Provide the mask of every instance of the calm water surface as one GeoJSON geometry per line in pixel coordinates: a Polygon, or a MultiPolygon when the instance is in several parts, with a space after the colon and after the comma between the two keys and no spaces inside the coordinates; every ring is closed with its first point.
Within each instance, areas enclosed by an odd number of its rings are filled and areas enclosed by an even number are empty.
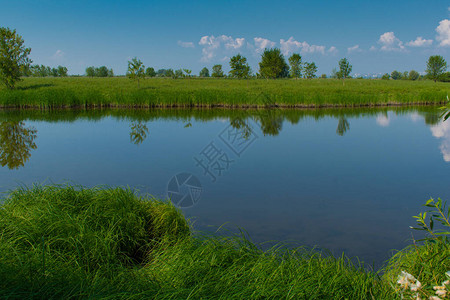
{"type": "Polygon", "coordinates": [[[397,109],[338,110],[202,111],[161,110],[155,111],[68,111],[64,112],[0,111],[0,192],[6,192],[20,185],[59,183],[67,182],[84,185],[130,186],[158,197],[170,196],[178,202],[198,230],[214,230],[226,223],[229,229],[244,228],[254,242],[287,241],[295,245],[317,246],[332,250],[337,256],[343,252],[379,266],[390,256],[391,250],[403,248],[410,243],[412,231],[408,227],[415,224],[412,216],[423,210],[422,204],[431,197],[450,198],[450,121],[442,123],[438,118],[439,111],[432,108],[397,109]]]}

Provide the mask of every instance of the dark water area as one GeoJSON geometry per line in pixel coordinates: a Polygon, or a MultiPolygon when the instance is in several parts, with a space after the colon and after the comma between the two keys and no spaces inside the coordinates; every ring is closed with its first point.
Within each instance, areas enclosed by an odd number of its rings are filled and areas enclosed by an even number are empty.
{"type": "Polygon", "coordinates": [[[411,243],[412,235],[420,237],[408,227],[414,224],[413,216],[424,210],[422,204],[431,197],[450,199],[450,123],[439,120],[440,110],[430,107],[376,109],[290,110],[139,110],[22,111],[0,110],[0,192],[5,193],[22,185],[62,183],[79,184],[85,186],[128,186],[160,198],[171,197],[199,231],[214,231],[222,225],[231,230],[244,229],[255,243],[269,242],[265,247],[280,241],[295,246],[303,245],[328,249],[338,256],[344,251],[348,256],[358,256],[361,261],[379,266],[390,257],[392,250],[403,248],[411,243]]]}

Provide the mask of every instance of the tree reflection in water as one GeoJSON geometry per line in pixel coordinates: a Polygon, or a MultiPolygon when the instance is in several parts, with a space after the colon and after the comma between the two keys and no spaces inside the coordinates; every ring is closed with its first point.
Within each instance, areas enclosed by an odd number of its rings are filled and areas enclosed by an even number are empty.
{"type": "Polygon", "coordinates": [[[350,128],[349,122],[348,122],[346,118],[340,116],[338,124],[336,131],[336,132],[339,136],[343,136],[350,128]]]}
{"type": "Polygon", "coordinates": [[[25,123],[21,121],[7,121],[5,122],[1,122],[0,127],[0,163],[2,167],[6,166],[10,169],[17,169],[25,164],[31,156],[31,150],[38,149],[34,141],[36,137],[37,131],[34,127],[25,127],[25,123]]]}
{"type": "Polygon", "coordinates": [[[146,125],[146,124],[143,123],[139,121],[138,122],[134,122],[131,124],[130,141],[135,144],[138,145],[142,143],[147,137],[147,135],[149,131],[146,125]]]}

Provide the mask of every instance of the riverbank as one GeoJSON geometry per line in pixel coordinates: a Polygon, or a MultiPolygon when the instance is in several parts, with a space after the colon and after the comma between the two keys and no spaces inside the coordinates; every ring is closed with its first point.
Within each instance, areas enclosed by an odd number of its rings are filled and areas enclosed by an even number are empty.
{"type": "Polygon", "coordinates": [[[355,264],[343,255],[338,258],[306,248],[289,249],[281,245],[266,251],[261,250],[244,236],[203,236],[193,233],[188,222],[179,210],[169,203],[155,199],[137,197],[133,191],[119,188],[114,189],[86,188],[67,186],[37,186],[30,189],[17,189],[10,194],[0,210],[0,298],[119,298],[134,299],[148,298],[167,299],[208,298],[231,299],[261,299],[265,298],[282,299],[393,299],[400,298],[390,284],[396,285],[396,276],[403,270],[411,272],[421,270],[418,279],[431,284],[439,283],[449,265],[445,258],[449,250],[433,245],[425,245],[400,252],[389,261],[384,274],[370,270],[362,264],[355,264]]]}
{"type": "Polygon", "coordinates": [[[149,78],[140,81],[139,88],[136,82],[124,77],[102,78],[70,77],[66,78],[26,78],[18,84],[15,90],[8,90],[3,87],[0,88],[0,108],[39,108],[43,109],[60,108],[108,107],[133,108],[179,107],[184,108],[198,107],[211,108],[257,108],[270,107],[291,108],[354,107],[440,104],[445,103],[450,87],[447,83],[428,81],[376,80],[354,79],[346,80],[344,86],[340,80],[330,79],[296,80],[291,79],[275,80],[252,79],[248,80],[205,78],[172,79],[168,78],[149,78]]]}

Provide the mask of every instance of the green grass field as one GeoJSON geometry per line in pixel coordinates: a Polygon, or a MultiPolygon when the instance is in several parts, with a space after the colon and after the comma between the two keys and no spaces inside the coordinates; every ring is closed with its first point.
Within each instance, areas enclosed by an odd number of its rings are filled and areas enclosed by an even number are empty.
{"type": "MultiPolygon", "coordinates": [[[[396,285],[397,276],[403,270],[414,273],[422,282],[437,285],[443,280],[445,271],[450,268],[448,257],[450,252],[447,244],[426,244],[417,248],[412,247],[399,253],[388,262],[384,273],[372,271],[362,264],[354,264],[344,256],[335,258],[325,253],[303,248],[288,249],[282,245],[263,251],[244,236],[226,236],[222,235],[204,236],[193,233],[188,222],[179,211],[169,203],[151,198],[140,198],[131,190],[118,188],[108,189],[65,186],[36,186],[29,189],[25,188],[15,190],[6,199],[0,210],[0,299],[36,298],[41,299],[97,298],[118,299],[400,299],[396,285]]],[[[428,291],[424,289],[424,293],[433,294],[433,290],[428,291]]]]}
{"type": "Polygon", "coordinates": [[[27,107],[42,108],[75,107],[237,107],[241,108],[274,106],[283,107],[351,107],[389,105],[434,104],[444,102],[450,90],[450,84],[430,81],[374,80],[346,79],[345,87],[340,80],[330,79],[296,80],[292,79],[278,80],[253,79],[247,80],[203,78],[175,79],[165,78],[149,78],[141,80],[139,89],[136,82],[124,77],[101,78],[69,77],[67,78],[26,78],[18,84],[16,90],[8,90],[3,87],[0,88],[0,107],[23,108],[27,107]]]}

